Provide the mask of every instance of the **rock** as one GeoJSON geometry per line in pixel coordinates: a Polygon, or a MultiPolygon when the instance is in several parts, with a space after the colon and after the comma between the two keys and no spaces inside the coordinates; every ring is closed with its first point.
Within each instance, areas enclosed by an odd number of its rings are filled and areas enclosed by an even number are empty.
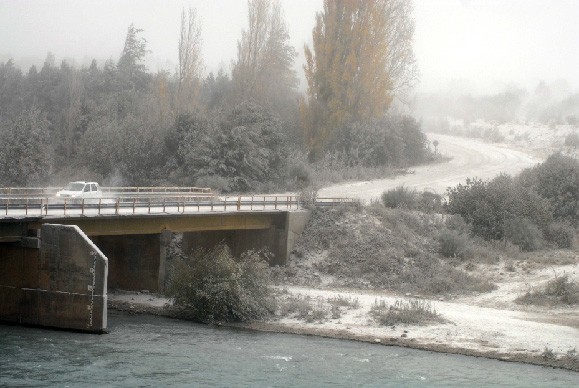
{"type": "Polygon", "coordinates": [[[381,340],[378,338],[377,338],[373,340],[375,341],[373,342],[377,343],[381,343],[381,340]]]}
{"type": "Polygon", "coordinates": [[[405,334],[404,332],[401,336],[402,338],[406,338],[407,336],[406,332],[405,334]]]}

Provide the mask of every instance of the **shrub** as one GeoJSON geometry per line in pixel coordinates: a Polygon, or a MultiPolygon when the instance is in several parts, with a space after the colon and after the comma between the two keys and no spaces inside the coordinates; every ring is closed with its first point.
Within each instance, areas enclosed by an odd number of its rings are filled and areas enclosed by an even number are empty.
{"type": "Polygon", "coordinates": [[[470,245],[470,241],[467,235],[461,233],[454,230],[444,229],[439,233],[437,238],[439,246],[437,251],[442,255],[446,257],[453,257],[463,259],[467,257],[469,251],[470,245]]]}
{"type": "Polygon", "coordinates": [[[288,169],[288,177],[291,181],[297,188],[303,188],[308,186],[311,182],[311,177],[312,173],[309,167],[305,163],[301,162],[296,162],[298,163],[291,164],[288,169]]]}
{"type": "Polygon", "coordinates": [[[504,237],[521,248],[521,250],[528,252],[537,250],[543,247],[544,245],[543,235],[540,229],[533,223],[529,219],[519,217],[511,219],[505,221],[504,230],[504,237]]]}
{"type": "Polygon", "coordinates": [[[579,224],[579,161],[571,157],[558,153],[552,155],[543,163],[535,167],[526,170],[521,173],[519,178],[520,184],[529,190],[533,190],[549,203],[554,218],[561,221],[565,220],[574,225],[579,224]]]}
{"type": "Polygon", "coordinates": [[[416,325],[420,325],[443,320],[433,307],[430,302],[420,299],[412,299],[408,301],[396,300],[395,303],[389,306],[382,300],[376,303],[371,307],[370,314],[377,323],[383,326],[391,326],[399,324],[416,325]]]}
{"type": "Polygon", "coordinates": [[[569,305],[579,304],[579,285],[577,282],[569,280],[568,275],[556,277],[548,282],[544,288],[537,290],[531,290],[522,296],[519,297],[514,301],[519,304],[552,305],[562,304],[569,305]]]}
{"type": "Polygon", "coordinates": [[[565,146],[570,147],[576,149],[579,147],[579,135],[577,132],[573,132],[568,134],[565,138],[564,143],[565,146]]]}
{"type": "Polygon", "coordinates": [[[416,190],[412,190],[407,188],[403,186],[399,186],[394,189],[390,189],[382,194],[382,201],[386,207],[393,208],[401,208],[412,209],[416,208],[417,202],[417,194],[416,190]]]}
{"type": "Polygon", "coordinates": [[[449,198],[446,206],[449,213],[461,215],[471,226],[474,234],[488,240],[502,240],[505,236],[505,226],[508,220],[516,218],[525,218],[542,229],[546,228],[552,219],[548,202],[533,191],[528,189],[516,182],[509,175],[501,175],[488,182],[475,179],[467,179],[465,186],[461,184],[448,190],[449,198]]]}
{"type": "Polygon", "coordinates": [[[348,166],[359,165],[367,167],[384,166],[401,166],[418,163],[429,159],[431,154],[428,148],[428,141],[421,129],[421,124],[410,116],[388,116],[381,119],[368,122],[355,122],[349,125],[345,125],[337,129],[333,135],[327,147],[327,151],[340,157],[348,166]]]}
{"type": "Polygon", "coordinates": [[[558,248],[573,248],[576,235],[577,231],[573,226],[566,222],[552,222],[548,227],[545,232],[545,237],[547,241],[553,244],[558,248]]]}
{"type": "Polygon", "coordinates": [[[263,318],[275,312],[273,297],[268,283],[269,279],[268,264],[258,252],[249,251],[245,253],[236,261],[229,248],[223,243],[210,250],[199,249],[189,258],[177,257],[172,279],[167,293],[174,301],[174,305],[179,308],[183,316],[190,319],[203,322],[226,321],[244,321],[263,318]]]}
{"type": "Polygon", "coordinates": [[[299,296],[290,296],[280,305],[279,314],[282,316],[292,317],[310,323],[315,321],[319,322],[323,322],[331,312],[329,307],[328,309],[320,298],[315,300],[308,296],[299,296]]]}
{"type": "Polygon", "coordinates": [[[457,215],[451,215],[446,218],[445,223],[446,228],[463,234],[467,234],[467,235],[471,233],[471,227],[464,219],[461,215],[455,214],[457,215]]]}
{"type": "Polygon", "coordinates": [[[443,209],[442,205],[443,201],[442,196],[438,194],[425,191],[418,195],[418,209],[426,213],[441,213],[443,209]]]}

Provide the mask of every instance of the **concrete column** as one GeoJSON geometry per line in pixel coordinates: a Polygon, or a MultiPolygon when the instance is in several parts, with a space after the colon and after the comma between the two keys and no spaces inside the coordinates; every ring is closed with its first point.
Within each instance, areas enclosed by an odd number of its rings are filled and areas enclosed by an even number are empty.
{"type": "Polygon", "coordinates": [[[107,329],[107,286],[108,260],[102,253],[78,227],[72,226],[44,224],[41,229],[41,241],[40,250],[35,251],[25,248],[13,248],[8,251],[13,253],[6,263],[10,263],[11,268],[6,268],[0,284],[0,319],[11,322],[92,332],[101,332],[107,329]]]}

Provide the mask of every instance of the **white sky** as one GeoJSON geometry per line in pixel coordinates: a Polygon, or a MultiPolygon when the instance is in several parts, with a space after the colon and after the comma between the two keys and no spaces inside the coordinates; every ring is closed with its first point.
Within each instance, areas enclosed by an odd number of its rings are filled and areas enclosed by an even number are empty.
{"type": "MultiPolygon", "coordinates": [[[[576,90],[579,85],[579,0],[415,0],[415,51],[421,75],[419,90],[430,91],[447,87],[449,83],[469,85],[476,91],[493,91],[510,84],[531,88],[540,80],[551,81],[561,78],[569,80],[576,90]]],[[[31,63],[41,64],[49,51],[56,56],[57,64],[64,58],[73,59],[77,65],[88,64],[93,57],[101,63],[108,58],[117,60],[122,50],[127,29],[131,23],[144,30],[142,34],[148,41],[148,48],[152,51],[148,59],[149,69],[154,71],[161,67],[174,71],[177,61],[177,49],[181,9],[190,5],[196,8],[202,22],[203,52],[207,71],[216,71],[222,65],[227,71],[236,54],[236,43],[247,23],[246,0],[0,0],[0,63],[11,57],[26,70],[31,63]]],[[[303,44],[310,41],[316,12],[322,9],[322,0],[282,0],[292,42],[300,55],[297,66],[298,72],[302,74],[303,44]]]]}

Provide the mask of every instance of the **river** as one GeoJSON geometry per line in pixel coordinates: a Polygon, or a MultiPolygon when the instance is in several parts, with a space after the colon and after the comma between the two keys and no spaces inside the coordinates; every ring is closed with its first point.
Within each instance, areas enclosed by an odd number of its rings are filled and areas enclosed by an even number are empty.
{"type": "Polygon", "coordinates": [[[203,325],[156,316],[134,315],[112,311],[109,314],[109,334],[96,335],[14,326],[0,326],[0,386],[27,386],[91,387],[100,386],[203,386],[220,387],[243,386],[266,387],[350,387],[354,386],[375,387],[462,387],[466,386],[541,387],[579,387],[579,374],[567,371],[480,358],[442,354],[417,350],[324,338],[249,331],[203,325]]]}

